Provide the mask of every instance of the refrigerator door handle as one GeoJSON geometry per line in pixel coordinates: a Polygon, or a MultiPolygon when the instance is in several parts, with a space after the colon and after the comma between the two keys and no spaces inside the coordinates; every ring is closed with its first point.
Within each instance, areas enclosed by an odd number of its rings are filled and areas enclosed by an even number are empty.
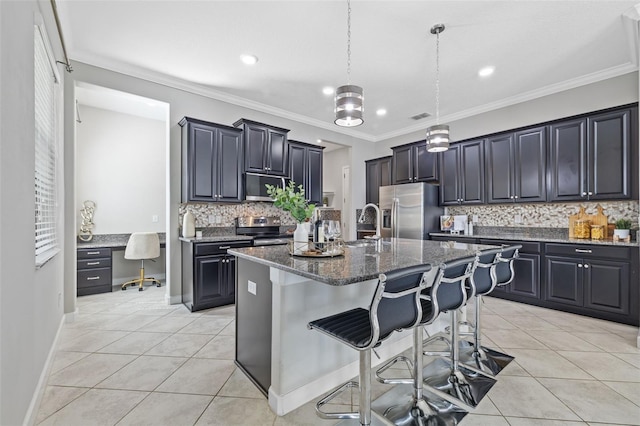
{"type": "Polygon", "coordinates": [[[398,208],[399,200],[396,198],[394,198],[392,204],[391,214],[392,230],[392,237],[397,238],[398,238],[399,234],[398,223],[397,225],[398,208]]]}

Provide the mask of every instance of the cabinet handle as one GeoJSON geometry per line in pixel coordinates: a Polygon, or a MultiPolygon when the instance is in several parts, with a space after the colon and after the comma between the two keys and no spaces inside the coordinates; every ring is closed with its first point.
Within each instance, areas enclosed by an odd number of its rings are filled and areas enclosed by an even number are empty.
{"type": "Polygon", "coordinates": [[[588,264],[584,264],[584,268],[587,269],[589,268],[589,265],[588,264]]]}
{"type": "Polygon", "coordinates": [[[588,249],[575,249],[575,252],[578,253],[592,253],[592,250],[588,249]]]}
{"type": "Polygon", "coordinates": [[[96,252],[88,252],[85,254],[90,255],[98,255],[101,253],[98,251],[94,251],[96,252]]]}
{"type": "Polygon", "coordinates": [[[581,268],[584,266],[581,264],[576,265],[580,268],[581,268]]]}
{"type": "Polygon", "coordinates": [[[231,248],[231,246],[220,246],[219,249],[227,249],[231,248]]]}
{"type": "Polygon", "coordinates": [[[96,262],[87,262],[87,266],[99,265],[101,263],[98,261],[96,262]]]}
{"type": "Polygon", "coordinates": [[[583,196],[583,197],[587,195],[587,193],[586,192],[582,192],[581,196],[583,196]]]}
{"type": "Polygon", "coordinates": [[[88,277],[85,279],[90,280],[96,280],[100,279],[100,276],[96,276],[94,277],[88,277]]]}
{"type": "Polygon", "coordinates": [[[588,194],[589,196],[593,195],[593,192],[589,191],[588,194]]]}
{"type": "Polygon", "coordinates": [[[515,199],[519,199],[518,198],[517,194],[516,196],[514,196],[515,199]]]}

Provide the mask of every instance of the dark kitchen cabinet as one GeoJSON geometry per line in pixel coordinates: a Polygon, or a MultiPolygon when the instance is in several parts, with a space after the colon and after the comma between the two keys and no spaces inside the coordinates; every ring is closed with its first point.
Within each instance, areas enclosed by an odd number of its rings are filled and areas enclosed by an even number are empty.
{"type": "Polygon", "coordinates": [[[546,126],[524,130],[490,137],[486,139],[484,144],[486,164],[486,177],[487,203],[502,203],[517,202],[524,203],[546,201],[546,148],[547,144],[546,131],[546,126]]]}
{"type": "Polygon", "coordinates": [[[379,202],[379,188],[382,186],[387,186],[392,184],[392,156],[384,157],[365,161],[366,182],[366,203],[373,203],[377,205],[379,202]]]}
{"type": "Polygon", "coordinates": [[[549,201],[598,200],[611,199],[627,199],[637,197],[637,129],[637,107],[627,107],[622,109],[599,113],[550,125],[549,176],[549,201]]]}
{"type": "Polygon", "coordinates": [[[426,141],[422,140],[411,144],[392,148],[393,151],[392,184],[399,184],[421,182],[438,182],[438,157],[436,153],[428,152],[426,148],[426,141]]]}
{"type": "Polygon", "coordinates": [[[302,185],[305,190],[305,194],[308,202],[318,205],[322,205],[323,173],[323,151],[324,147],[320,147],[296,141],[289,141],[288,146],[289,176],[296,185],[302,185]]]}
{"type": "Polygon", "coordinates": [[[182,302],[192,311],[206,309],[235,303],[235,269],[236,261],[235,257],[227,254],[228,248],[248,247],[252,244],[251,240],[240,241],[205,243],[182,242],[182,263],[183,267],[182,286],[182,302]]]}
{"type": "Polygon", "coordinates": [[[480,244],[499,245],[508,245],[521,244],[522,246],[519,252],[519,256],[514,262],[514,280],[508,285],[495,288],[491,295],[511,300],[527,303],[540,298],[541,252],[542,252],[541,243],[537,242],[513,241],[489,239],[480,239],[480,244]]]}
{"type": "Polygon", "coordinates": [[[595,245],[548,244],[546,246],[546,278],[545,299],[552,307],[569,306],[573,308],[573,312],[610,320],[634,324],[638,324],[638,292],[637,249],[630,247],[618,247],[595,245]]]}
{"type": "Polygon", "coordinates": [[[452,144],[448,150],[439,154],[440,205],[456,205],[460,204],[469,205],[483,204],[485,202],[484,187],[485,172],[483,140],[474,140],[452,144]]]}
{"type": "Polygon", "coordinates": [[[289,130],[245,119],[241,119],[234,123],[234,127],[241,127],[243,131],[245,161],[244,166],[245,172],[252,172],[284,176],[288,176],[288,162],[287,158],[288,154],[287,137],[289,130]]]}
{"type": "Polygon", "coordinates": [[[182,129],[182,202],[196,201],[215,202],[242,202],[242,178],[243,158],[242,131],[235,128],[186,117],[179,122],[182,129]]]}
{"type": "Polygon", "coordinates": [[[112,292],[112,261],[110,248],[95,248],[91,249],[77,249],[77,296],[81,296],[108,292],[112,292]]]}

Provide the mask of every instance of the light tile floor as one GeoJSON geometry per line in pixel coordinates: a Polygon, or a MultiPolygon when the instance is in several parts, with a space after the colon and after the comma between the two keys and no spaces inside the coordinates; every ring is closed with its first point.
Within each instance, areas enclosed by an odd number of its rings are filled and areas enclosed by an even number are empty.
{"type": "MultiPolygon", "coordinates": [[[[235,307],[231,306],[191,313],[182,305],[164,305],[165,288],[147,287],[144,292],[122,291],[79,298],[77,321],[64,326],[37,419],[37,424],[73,426],[108,425],[244,425],[248,426],[329,425],[335,422],[320,419],[314,414],[313,401],[283,417],[277,417],[270,410],[266,399],[234,364],[235,307]]],[[[548,425],[640,425],[640,350],[635,347],[638,328],[492,298],[485,298],[483,313],[486,344],[517,357],[498,377],[498,381],[476,409],[462,420],[461,425],[509,425],[513,426],[548,425]]],[[[357,396],[342,395],[330,409],[346,410],[357,409],[357,396]]],[[[389,388],[375,382],[372,396],[379,396],[389,388]]]]}

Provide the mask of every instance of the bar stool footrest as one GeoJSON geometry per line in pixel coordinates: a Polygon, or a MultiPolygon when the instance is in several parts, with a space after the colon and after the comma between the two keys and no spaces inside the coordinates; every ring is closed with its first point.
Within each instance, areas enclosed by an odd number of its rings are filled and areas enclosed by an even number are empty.
{"type": "Polygon", "coordinates": [[[388,361],[381,367],[376,371],[375,375],[378,382],[385,384],[410,384],[414,383],[414,377],[402,378],[388,378],[382,377],[382,373],[383,373],[394,365],[400,362],[404,362],[407,366],[411,376],[412,376],[411,372],[413,371],[413,364],[412,360],[402,355],[400,355],[388,361]]]}
{"type": "Polygon", "coordinates": [[[359,388],[359,383],[355,381],[349,381],[340,386],[332,391],[324,397],[318,401],[315,407],[317,415],[321,418],[326,419],[359,419],[359,412],[326,412],[321,410],[321,408],[349,388],[359,388]]]}

